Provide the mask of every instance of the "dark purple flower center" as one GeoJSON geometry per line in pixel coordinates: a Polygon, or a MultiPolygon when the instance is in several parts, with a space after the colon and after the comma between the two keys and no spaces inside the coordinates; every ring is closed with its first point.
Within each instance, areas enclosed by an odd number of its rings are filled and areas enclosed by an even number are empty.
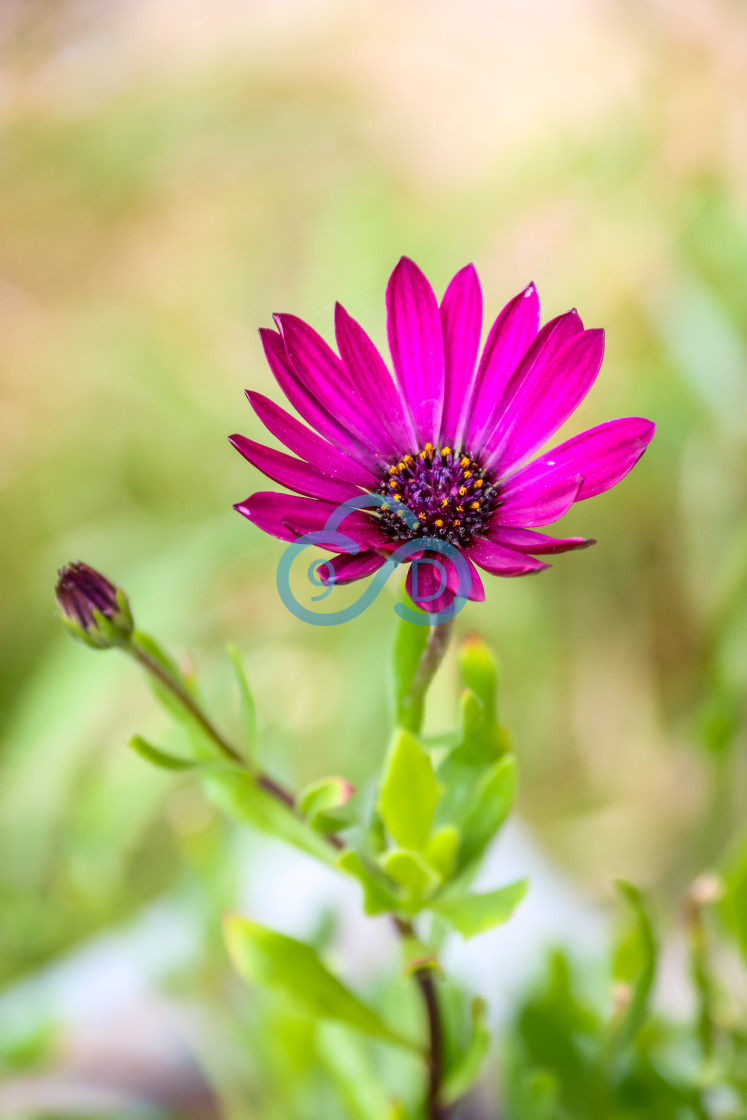
{"type": "Polygon", "coordinates": [[[380,511],[381,522],[395,540],[408,540],[420,537],[434,537],[458,546],[467,544],[476,535],[484,531],[497,505],[497,492],[476,461],[466,454],[447,447],[440,449],[428,444],[416,455],[406,455],[390,467],[377,492],[388,499],[380,511]]]}

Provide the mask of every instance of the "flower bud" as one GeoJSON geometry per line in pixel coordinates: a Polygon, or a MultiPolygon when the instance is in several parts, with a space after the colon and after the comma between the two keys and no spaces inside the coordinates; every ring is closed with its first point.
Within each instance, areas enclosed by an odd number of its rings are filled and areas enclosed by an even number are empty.
{"type": "Polygon", "coordinates": [[[133,630],[133,620],[126,594],[103,575],[82,562],[77,562],[66,566],[60,570],[56,588],[56,594],[63,622],[74,637],[95,648],[105,649],[120,645],[127,641],[133,630]]]}

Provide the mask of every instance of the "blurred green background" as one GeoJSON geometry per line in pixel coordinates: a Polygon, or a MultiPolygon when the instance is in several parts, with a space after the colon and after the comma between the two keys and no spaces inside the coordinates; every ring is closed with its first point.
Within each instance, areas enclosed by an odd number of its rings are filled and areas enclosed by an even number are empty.
{"type": "MultiPolygon", "coordinates": [[[[309,628],[285,611],[274,584],[281,543],[263,536],[230,508],[265,482],[226,443],[233,430],[263,438],[242,391],[249,386],[276,396],[256,333],[279,310],[300,314],[330,338],[335,298],[384,342],[384,284],[401,253],[415,257],[440,294],[453,273],[472,259],[483,281],[487,317],[530,280],[537,281],[545,319],[576,305],[586,324],[608,331],[603,373],[568,432],[620,415],[644,414],[659,424],[652,447],[628,480],[609,494],[574,508],[562,529],[599,539],[591,551],[562,557],[539,579],[486,581],[487,602],[466,608],[458,626],[480,631],[501,656],[503,709],[521,764],[520,810],[548,851],[595,898],[622,874],[675,903],[692,877],[719,860],[733,839],[745,809],[744,698],[747,663],[746,303],[747,167],[743,109],[747,95],[747,15],[738,0],[531,1],[157,0],[6,0],[0,15],[2,153],[0,157],[0,587],[0,981],[10,983],[175,884],[186,852],[219,827],[189,789],[148,769],[123,748],[132,730],[156,734],[160,723],[143,685],[124,663],[70,645],[54,617],[55,568],[82,557],[128,589],[140,624],[198,664],[213,702],[233,702],[222,658],[227,639],[240,643],[259,702],[266,764],[295,785],[334,771],[363,782],[382,757],[387,730],[386,658],[394,623],[394,587],[366,615],[339,628],[309,628]]],[[[457,680],[447,664],[432,721],[449,720],[457,680]]]]}

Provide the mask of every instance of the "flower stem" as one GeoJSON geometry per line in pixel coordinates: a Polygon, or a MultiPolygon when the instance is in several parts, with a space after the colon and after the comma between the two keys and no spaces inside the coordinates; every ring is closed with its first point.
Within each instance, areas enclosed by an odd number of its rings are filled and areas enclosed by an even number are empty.
{"type": "Polygon", "coordinates": [[[422,720],[422,713],[425,696],[440,665],[445,655],[453,632],[454,620],[450,619],[440,624],[431,627],[426,646],[405,700],[407,707],[412,710],[419,713],[417,719],[419,724],[422,720]]]}
{"type": "MultiPolygon", "coordinates": [[[[428,1085],[426,1108],[428,1120],[446,1120],[447,1110],[442,1101],[443,1063],[443,1032],[435,976],[430,968],[421,968],[413,973],[425,1007],[429,1038],[427,1055],[428,1085]]],[[[431,627],[427,643],[407,697],[409,709],[422,712],[425,696],[446,653],[453,631],[454,621],[450,620],[431,627]]],[[[397,920],[396,925],[402,937],[414,935],[411,924],[397,920]]]]}

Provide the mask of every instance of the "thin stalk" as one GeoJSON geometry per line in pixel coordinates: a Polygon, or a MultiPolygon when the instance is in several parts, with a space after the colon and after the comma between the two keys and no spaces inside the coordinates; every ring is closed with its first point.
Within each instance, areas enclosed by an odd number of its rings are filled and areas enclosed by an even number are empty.
{"type": "MultiPolygon", "coordinates": [[[[413,973],[424,1003],[428,1029],[428,1049],[426,1057],[428,1072],[427,1111],[428,1120],[447,1120],[447,1110],[442,1100],[443,1066],[443,1030],[435,978],[431,969],[418,969],[413,973]]],[[[407,697],[411,709],[422,709],[424,698],[445,655],[453,632],[453,619],[431,628],[427,643],[407,697]]],[[[403,937],[413,935],[412,925],[396,920],[395,924],[403,937]]]]}

